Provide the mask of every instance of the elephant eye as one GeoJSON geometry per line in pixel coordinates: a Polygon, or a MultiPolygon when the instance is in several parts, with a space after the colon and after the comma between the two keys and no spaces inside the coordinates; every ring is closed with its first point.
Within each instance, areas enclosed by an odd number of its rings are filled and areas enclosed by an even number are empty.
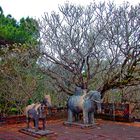
{"type": "Polygon", "coordinates": [[[42,105],[41,107],[42,111],[44,108],[42,105]]]}

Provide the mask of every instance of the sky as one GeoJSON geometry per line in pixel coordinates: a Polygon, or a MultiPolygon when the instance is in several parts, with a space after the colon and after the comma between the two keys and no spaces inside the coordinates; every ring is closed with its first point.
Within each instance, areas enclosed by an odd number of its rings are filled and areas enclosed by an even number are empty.
{"type": "MultiPolygon", "coordinates": [[[[94,1],[92,0],[0,0],[0,5],[3,9],[5,15],[11,14],[12,16],[13,17],[18,20],[24,17],[26,18],[27,16],[32,17],[37,19],[44,15],[45,12],[49,12],[49,13],[53,11],[57,11],[58,9],[58,5],[63,5],[64,3],[69,1],[70,3],[83,5],[85,6],[94,1]]],[[[134,5],[139,3],[139,0],[127,0],[130,4],[134,5]]],[[[121,4],[125,1],[121,0],[113,0],[117,5],[121,4]]],[[[102,1],[109,1],[107,0],[99,0],[102,1]]],[[[100,1],[98,0],[94,0],[98,2],[100,1]]]]}

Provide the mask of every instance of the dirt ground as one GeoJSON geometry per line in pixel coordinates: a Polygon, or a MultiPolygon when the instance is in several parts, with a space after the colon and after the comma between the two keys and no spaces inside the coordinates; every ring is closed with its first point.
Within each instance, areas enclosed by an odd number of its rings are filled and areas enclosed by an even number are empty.
{"type": "Polygon", "coordinates": [[[139,122],[135,123],[127,123],[108,121],[102,120],[98,119],[97,121],[96,119],[96,126],[89,128],[85,128],[83,129],[77,126],[78,127],[72,126],[67,126],[63,125],[64,120],[58,120],[48,121],[47,124],[47,129],[55,132],[55,134],[54,135],[46,136],[48,137],[36,138],[19,132],[19,130],[25,127],[26,127],[26,123],[13,124],[7,125],[1,125],[0,128],[0,140],[44,140],[140,140],[140,124],[139,122]]]}

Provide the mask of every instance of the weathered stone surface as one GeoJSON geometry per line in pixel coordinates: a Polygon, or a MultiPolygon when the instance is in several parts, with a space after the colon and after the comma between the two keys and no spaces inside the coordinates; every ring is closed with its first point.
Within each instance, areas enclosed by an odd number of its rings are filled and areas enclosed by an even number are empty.
{"type": "Polygon", "coordinates": [[[66,121],[65,120],[64,125],[69,126],[77,126],[81,128],[83,128],[96,127],[97,125],[97,123],[91,124],[85,124],[77,122],[70,122],[66,121]]]}
{"type": "Polygon", "coordinates": [[[32,136],[39,137],[46,136],[52,134],[54,134],[54,132],[49,130],[41,130],[35,131],[35,129],[31,128],[22,128],[24,129],[20,129],[19,131],[25,134],[32,136]]]}

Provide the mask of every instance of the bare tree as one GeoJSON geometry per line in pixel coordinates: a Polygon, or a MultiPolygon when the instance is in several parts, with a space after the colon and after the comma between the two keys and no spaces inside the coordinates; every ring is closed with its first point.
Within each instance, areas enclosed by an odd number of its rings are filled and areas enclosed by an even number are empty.
{"type": "Polygon", "coordinates": [[[50,16],[47,12],[44,16],[39,22],[40,24],[41,38],[42,42],[41,49],[41,54],[38,62],[42,70],[55,80],[57,87],[68,94],[72,94],[72,90],[75,85],[83,87],[88,89],[92,85],[98,81],[98,84],[95,88],[99,89],[103,93],[111,88],[122,87],[126,85],[130,85],[139,84],[139,77],[135,76],[137,75],[136,69],[139,67],[140,55],[139,57],[140,49],[140,29],[139,25],[140,15],[140,9],[139,5],[135,7],[125,4],[122,6],[118,7],[113,3],[98,3],[100,4],[93,3],[86,7],[77,6],[66,3],[65,5],[59,7],[59,13],[52,12],[50,16]]]}
{"type": "Polygon", "coordinates": [[[110,64],[106,65],[108,67],[103,77],[103,81],[102,88],[100,88],[102,92],[103,93],[111,88],[115,88],[119,87],[122,88],[126,86],[131,86],[140,84],[140,74],[139,76],[140,68],[140,25],[140,5],[139,5],[135,7],[131,6],[127,3],[124,4],[124,5],[117,8],[112,4],[109,5],[109,11],[110,11],[106,16],[102,15],[101,16],[102,21],[104,24],[104,34],[103,32],[104,37],[104,41],[103,45],[105,49],[106,48],[108,53],[107,53],[105,57],[107,61],[110,64]]]}

